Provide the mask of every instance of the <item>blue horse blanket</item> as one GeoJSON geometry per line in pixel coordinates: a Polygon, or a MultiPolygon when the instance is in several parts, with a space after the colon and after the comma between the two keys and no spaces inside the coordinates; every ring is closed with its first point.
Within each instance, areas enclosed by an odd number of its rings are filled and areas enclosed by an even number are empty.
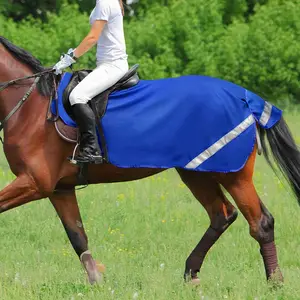
{"type": "MultiPolygon", "coordinates": [[[[134,167],[167,168],[177,167],[199,171],[220,172],[234,172],[240,170],[245,164],[253,149],[256,139],[256,123],[265,128],[271,128],[281,117],[282,111],[265,101],[260,97],[242,87],[223,80],[205,76],[181,76],[183,77],[155,80],[141,80],[139,84],[126,90],[112,92],[109,98],[107,110],[102,120],[103,127],[107,145],[110,163],[119,167],[129,168],[134,167]]],[[[58,98],[58,112],[64,123],[70,126],[77,126],[67,114],[62,104],[62,97],[63,91],[70,79],[71,74],[65,73],[59,87],[58,98]]],[[[53,101],[52,110],[55,114],[55,106],[53,101]]]]}

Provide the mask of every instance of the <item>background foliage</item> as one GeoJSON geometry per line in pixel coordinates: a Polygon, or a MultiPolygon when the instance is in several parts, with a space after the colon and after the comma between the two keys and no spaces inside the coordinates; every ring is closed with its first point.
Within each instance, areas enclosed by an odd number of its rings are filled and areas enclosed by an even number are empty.
{"type": "MultiPolygon", "coordinates": [[[[127,15],[125,23],[125,32],[130,64],[139,63],[141,77],[150,79],[188,74],[203,74],[223,78],[242,85],[273,101],[297,102],[300,97],[299,73],[300,67],[298,56],[300,48],[300,23],[299,19],[300,7],[295,0],[146,0],[141,0],[127,6],[127,15]]],[[[53,65],[62,53],[71,47],[76,47],[89,30],[88,15],[95,1],[63,0],[41,0],[29,1],[1,0],[0,33],[16,44],[25,48],[40,59],[44,65],[53,65]]],[[[93,68],[95,63],[94,50],[84,56],[77,65],[77,68],[93,68]]]]}

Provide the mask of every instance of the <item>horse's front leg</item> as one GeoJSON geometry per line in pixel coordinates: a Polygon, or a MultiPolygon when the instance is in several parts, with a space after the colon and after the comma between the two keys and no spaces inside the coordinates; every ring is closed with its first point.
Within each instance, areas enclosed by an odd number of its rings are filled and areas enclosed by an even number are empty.
{"type": "Polygon", "coordinates": [[[22,205],[31,201],[41,199],[42,196],[33,179],[29,175],[23,174],[19,176],[11,183],[2,190],[0,192],[0,213],[4,212],[15,207],[22,205]]]}
{"type": "Polygon", "coordinates": [[[101,271],[104,272],[104,266],[96,263],[92,257],[90,252],[88,249],[88,239],[84,229],[76,197],[74,189],[67,192],[59,192],[55,193],[51,196],[49,198],[57,212],[65,229],[70,241],[72,245],[87,273],[89,281],[92,284],[97,283],[102,281],[102,276],[101,271]]]}

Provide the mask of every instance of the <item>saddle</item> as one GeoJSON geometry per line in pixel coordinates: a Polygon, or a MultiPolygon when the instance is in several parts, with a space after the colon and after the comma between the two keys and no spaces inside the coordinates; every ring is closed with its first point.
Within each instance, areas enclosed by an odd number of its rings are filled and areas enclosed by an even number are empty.
{"type": "MultiPolygon", "coordinates": [[[[94,113],[97,120],[99,120],[97,123],[99,136],[104,159],[108,162],[108,156],[106,144],[101,121],[106,111],[109,95],[113,92],[119,90],[123,90],[134,86],[138,84],[140,80],[136,70],[140,67],[136,64],[115,84],[100,94],[94,97],[89,103],[94,113]]],[[[82,70],[74,72],[74,73],[70,81],[63,94],[63,104],[66,111],[70,117],[74,120],[71,107],[69,100],[69,97],[72,91],[88,74],[92,72],[92,70],[82,70]]],[[[78,132],[77,128],[73,128],[66,125],[59,119],[56,123],[55,126],[58,133],[64,140],[71,142],[76,143],[78,139],[78,132]]]]}
{"type": "MultiPolygon", "coordinates": [[[[105,113],[108,101],[109,93],[110,95],[113,91],[126,89],[136,85],[139,81],[139,77],[136,70],[140,67],[136,64],[115,84],[111,87],[107,89],[107,90],[96,96],[89,102],[93,110],[96,109],[97,116],[100,120],[105,113]]],[[[63,99],[63,104],[67,112],[72,119],[72,111],[71,106],[69,101],[69,97],[72,91],[88,74],[92,72],[92,70],[83,70],[75,72],[71,79],[69,84],[64,92],[63,99]]]]}

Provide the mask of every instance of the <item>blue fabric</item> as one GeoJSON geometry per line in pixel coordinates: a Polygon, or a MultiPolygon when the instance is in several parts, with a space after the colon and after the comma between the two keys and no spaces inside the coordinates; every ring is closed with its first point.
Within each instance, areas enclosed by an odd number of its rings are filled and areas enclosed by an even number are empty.
{"type": "MultiPolygon", "coordinates": [[[[250,108],[253,115],[257,121],[258,123],[263,113],[265,102],[262,98],[255,94],[247,90],[246,91],[246,96],[245,98],[250,108]]],[[[261,126],[267,129],[268,129],[275,125],[277,121],[281,118],[282,114],[281,110],[274,106],[272,106],[271,118],[269,120],[266,125],[264,125],[260,123],[261,126]]]]}
{"type": "MultiPolygon", "coordinates": [[[[176,78],[153,80],[141,80],[139,84],[126,90],[114,92],[110,96],[106,113],[102,120],[110,161],[114,165],[121,167],[148,167],[161,168],[184,167],[192,160],[241,123],[252,114],[258,122],[263,111],[265,102],[262,98],[235,84],[219,79],[203,76],[183,76],[176,78]]],[[[252,125],[227,145],[199,166],[194,170],[201,171],[231,172],[240,170],[246,162],[253,149],[255,141],[255,124],[252,125]]],[[[273,106],[271,116],[266,128],[273,126],[281,117],[281,111],[273,106]]],[[[72,126],[77,126],[67,115],[62,105],[59,105],[59,114],[66,124],[72,126]]],[[[62,92],[59,92],[59,104],[61,101],[62,92]]],[[[64,75],[64,80],[68,79],[68,75],[64,75]]],[[[66,83],[62,82],[60,86],[64,87],[66,83]]]]}
{"type": "Polygon", "coordinates": [[[57,92],[58,99],[53,99],[52,103],[51,104],[51,111],[56,115],[57,115],[56,108],[56,101],[58,101],[58,111],[61,118],[65,124],[74,127],[76,127],[76,123],[71,119],[65,110],[63,104],[63,94],[65,89],[68,85],[72,77],[72,73],[64,73],[61,79],[60,83],[58,87],[57,92]]]}

